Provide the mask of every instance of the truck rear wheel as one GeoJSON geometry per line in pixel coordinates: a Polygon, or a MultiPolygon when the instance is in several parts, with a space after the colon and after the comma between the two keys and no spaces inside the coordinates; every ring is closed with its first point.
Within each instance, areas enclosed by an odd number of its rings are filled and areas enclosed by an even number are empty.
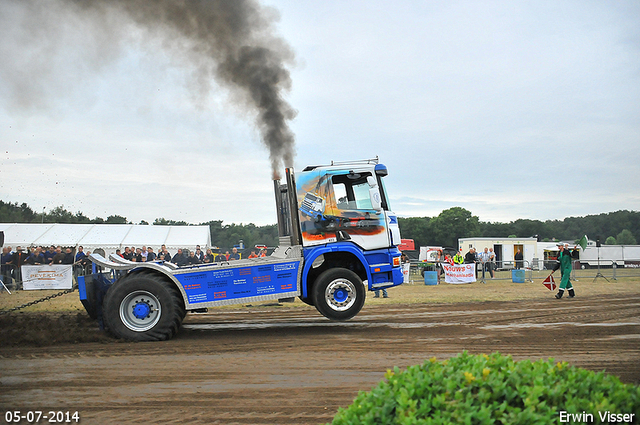
{"type": "Polygon", "coordinates": [[[107,293],[104,302],[103,311],[105,324],[109,331],[117,337],[134,341],[152,341],[169,339],[177,333],[185,313],[183,302],[179,293],[172,283],[152,272],[143,271],[136,273],[131,273],[114,283],[107,293]]]}
{"type": "Polygon", "coordinates": [[[342,268],[336,268],[327,270],[320,274],[315,281],[313,289],[315,308],[323,315],[332,320],[347,320],[355,316],[361,309],[364,304],[365,298],[365,290],[362,282],[358,275],[350,270],[342,268]]]}

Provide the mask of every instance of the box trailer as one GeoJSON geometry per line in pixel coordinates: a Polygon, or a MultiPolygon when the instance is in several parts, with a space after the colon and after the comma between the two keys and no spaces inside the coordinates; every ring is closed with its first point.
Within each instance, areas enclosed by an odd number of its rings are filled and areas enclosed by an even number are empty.
{"type": "Polygon", "coordinates": [[[475,248],[478,253],[483,252],[484,248],[493,249],[496,256],[496,265],[498,269],[511,269],[516,267],[515,256],[519,249],[523,255],[524,267],[528,268],[532,267],[535,268],[539,267],[540,261],[543,257],[543,253],[538,250],[537,238],[503,238],[481,237],[471,237],[469,238],[459,238],[458,243],[463,256],[468,252],[470,248],[475,248]]]}
{"type": "Polygon", "coordinates": [[[584,251],[580,250],[579,260],[581,268],[592,268],[600,266],[603,267],[612,267],[614,263],[619,267],[640,267],[640,245],[602,245],[601,247],[589,246],[584,251]]]}

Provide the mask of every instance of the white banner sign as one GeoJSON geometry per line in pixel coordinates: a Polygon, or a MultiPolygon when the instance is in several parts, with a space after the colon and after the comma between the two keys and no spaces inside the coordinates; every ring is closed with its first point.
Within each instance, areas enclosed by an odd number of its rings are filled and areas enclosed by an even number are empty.
{"type": "Polygon", "coordinates": [[[23,284],[23,289],[27,290],[69,289],[72,289],[72,265],[23,265],[21,268],[23,284]]]}
{"type": "Polygon", "coordinates": [[[410,263],[406,263],[402,264],[403,279],[403,283],[410,283],[409,277],[410,267],[410,263]]]}
{"type": "Polygon", "coordinates": [[[453,284],[466,283],[471,283],[476,281],[475,270],[476,264],[458,264],[452,265],[444,263],[442,264],[445,274],[445,282],[453,284]]]}

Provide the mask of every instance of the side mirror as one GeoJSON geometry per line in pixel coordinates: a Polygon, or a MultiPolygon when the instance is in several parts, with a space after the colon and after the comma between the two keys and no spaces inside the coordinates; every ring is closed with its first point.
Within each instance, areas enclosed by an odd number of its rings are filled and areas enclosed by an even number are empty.
{"type": "Polygon", "coordinates": [[[377,212],[380,212],[382,209],[382,205],[381,198],[379,190],[376,179],[371,176],[367,176],[367,182],[369,185],[369,193],[373,209],[377,212]]]}

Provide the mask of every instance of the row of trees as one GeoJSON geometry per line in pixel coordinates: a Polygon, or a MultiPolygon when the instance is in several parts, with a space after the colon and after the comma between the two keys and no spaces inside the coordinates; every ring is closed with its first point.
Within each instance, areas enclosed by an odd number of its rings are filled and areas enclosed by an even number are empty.
{"type": "MultiPolygon", "coordinates": [[[[521,219],[507,223],[482,222],[468,210],[460,207],[455,207],[442,211],[437,217],[421,217],[399,218],[402,237],[415,240],[417,246],[436,245],[456,247],[458,239],[462,237],[536,237],[540,240],[576,240],[587,234],[592,241],[598,238],[602,243],[631,245],[640,240],[640,212],[625,210],[581,217],[570,217],[563,220],[549,220],[545,221],[521,219]]],[[[41,223],[131,224],[126,218],[118,215],[110,216],[105,219],[98,217],[91,219],[80,212],[73,213],[60,206],[48,212],[35,212],[25,203],[6,203],[0,200],[0,222],[9,223],[41,223]]],[[[278,234],[276,225],[258,226],[251,224],[224,224],[219,219],[199,224],[209,226],[213,243],[221,247],[230,247],[242,240],[247,248],[258,244],[273,246],[277,245],[278,234]]],[[[158,218],[152,223],[156,225],[190,225],[185,222],[158,218]]],[[[150,224],[143,221],[138,224],[150,224]]]]}
{"type": "MultiPolygon", "coordinates": [[[[65,209],[64,206],[58,206],[48,212],[36,212],[25,203],[20,204],[16,203],[6,203],[0,200],[0,222],[7,223],[59,223],[82,224],[130,224],[125,217],[117,215],[110,216],[105,219],[98,217],[91,219],[80,212],[73,213],[65,209]]],[[[145,222],[141,224],[149,224],[145,222]]]]}
{"type": "Polygon", "coordinates": [[[585,234],[592,240],[598,239],[604,244],[612,244],[635,245],[640,238],[640,212],[624,210],[596,215],[590,215],[582,217],[569,217],[562,220],[551,220],[543,221],[537,220],[521,219],[507,223],[491,222],[482,222],[468,210],[460,207],[454,207],[443,211],[436,217],[422,217],[400,218],[399,221],[402,237],[414,239],[417,246],[436,245],[456,247],[458,239],[464,237],[498,237],[502,238],[513,237],[536,237],[540,241],[563,240],[578,240],[585,234]]]}

